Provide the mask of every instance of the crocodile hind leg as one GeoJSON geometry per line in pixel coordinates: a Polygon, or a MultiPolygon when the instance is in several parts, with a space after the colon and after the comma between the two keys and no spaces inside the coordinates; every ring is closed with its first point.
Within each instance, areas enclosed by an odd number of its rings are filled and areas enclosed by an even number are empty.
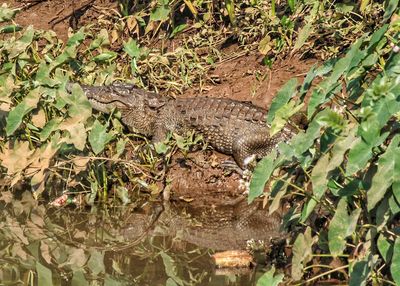
{"type": "Polygon", "coordinates": [[[239,167],[243,169],[253,169],[255,161],[269,154],[277,145],[281,140],[279,134],[271,137],[268,130],[259,131],[257,132],[250,130],[246,134],[242,134],[234,140],[233,149],[233,155],[239,167]]]}

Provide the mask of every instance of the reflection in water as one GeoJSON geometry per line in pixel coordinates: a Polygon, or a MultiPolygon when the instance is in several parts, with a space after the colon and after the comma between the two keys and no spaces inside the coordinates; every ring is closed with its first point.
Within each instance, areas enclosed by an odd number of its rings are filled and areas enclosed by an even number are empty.
{"type": "Polygon", "coordinates": [[[0,280],[3,284],[28,283],[32,285],[108,285],[253,285],[260,274],[253,270],[243,270],[234,272],[215,271],[210,256],[213,250],[244,249],[248,239],[267,241],[282,234],[279,232],[280,216],[269,216],[255,204],[248,206],[244,203],[207,209],[155,204],[146,206],[138,210],[131,207],[106,208],[86,210],[70,209],[49,209],[34,200],[29,192],[25,192],[17,199],[12,197],[11,192],[3,191],[0,195],[1,216],[0,221],[0,280]]]}

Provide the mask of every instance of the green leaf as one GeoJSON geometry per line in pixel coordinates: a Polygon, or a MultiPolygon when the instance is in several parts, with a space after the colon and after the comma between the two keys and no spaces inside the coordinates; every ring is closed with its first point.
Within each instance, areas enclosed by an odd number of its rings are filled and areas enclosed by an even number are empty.
{"type": "Polygon", "coordinates": [[[400,213],[400,204],[394,196],[393,195],[389,197],[389,204],[390,210],[393,215],[396,215],[400,213]]]}
{"type": "Polygon", "coordinates": [[[158,142],[154,143],[154,146],[157,153],[158,154],[163,155],[161,154],[166,154],[169,148],[170,147],[166,144],[162,142],[158,142]]]}
{"type": "Polygon", "coordinates": [[[313,22],[308,22],[299,32],[297,39],[294,45],[292,53],[293,53],[301,48],[305,43],[314,29],[313,22]]]}
{"type": "Polygon", "coordinates": [[[385,24],[371,35],[371,36],[367,50],[368,50],[368,54],[372,53],[375,48],[379,42],[384,36],[389,26],[388,24],[385,24]]]}
{"type": "Polygon", "coordinates": [[[399,0],[388,0],[390,1],[386,1],[387,5],[385,8],[385,13],[382,21],[384,22],[388,21],[394,12],[398,7],[399,5],[399,0]]]}
{"type": "Polygon", "coordinates": [[[0,28],[0,33],[14,33],[22,30],[23,28],[21,26],[17,25],[9,25],[1,27],[0,28]]]}
{"type": "MultiPolygon", "coordinates": [[[[84,272],[84,271],[80,269],[78,270],[73,272],[73,274],[71,282],[71,286],[89,286],[89,283],[85,277],[84,272]]],[[[51,285],[50,283],[49,285],[51,285]]]]}
{"type": "Polygon", "coordinates": [[[236,27],[236,23],[235,6],[235,1],[233,0],[225,0],[225,7],[227,11],[230,21],[231,25],[235,27],[236,27]]]}
{"type": "Polygon", "coordinates": [[[393,194],[397,201],[400,202],[400,150],[396,151],[398,152],[394,152],[394,173],[392,189],[393,190],[393,194]]]}
{"type": "Polygon", "coordinates": [[[130,38],[128,42],[124,43],[124,50],[131,58],[135,58],[139,59],[142,53],[142,50],[134,39],[130,38]]]}
{"type": "MultiPolygon", "coordinates": [[[[290,145],[294,151],[295,155],[298,159],[302,158],[304,153],[313,145],[315,140],[319,137],[320,137],[320,131],[321,127],[317,121],[318,115],[309,125],[305,133],[300,132],[300,133],[291,140],[290,145]]],[[[324,110],[320,114],[324,114],[324,110]]]]}
{"type": "Polygon", "coordinates": [[[316,205],[325,193],[327,189],[328,177],[329,170],[327,168],[329,161],[329,154],[327,153],[320,158],[314,167],[311,174],[311,180],[313,189],[313,193],[314,197],[310,198],[309,202],[305,206],[302,213],[301,217],[301,221],[304,222],[308,217],[311,213],[316,205]]]}
{"type": "Polygon", "coordinates": [[[363,169],[372,157],[372,148],[381,144],[386,139],[390,132],[385,132],[380,137],[376,138],[377,142],[375,142],[372,146],[361,139],[363,138],[358,137],[353,144],[353,148],[349,150],[348,161],[346,171],[346,175],[348,176],[352,175],[358,171],[363,169]]]}
{"type": "Polygon", "coordinates": [[[178,34],[186,29],[188,25],[185,23],[183,24],[181,24],[175,27],[173,31],[171,32],[170,37],[171,38],[173,38],[178,34]]]}
{"type": "Polygon", "coordinates": [[[69,105],[68,110],[68,114],[72,117],[78,119],[79,122],[84,122],[91,116],[92,112],[92,107],[89,101],[83,91],[80,85],[76,84],[73,84],[71,94],[65,94],[64,92],[60,92],[60,97],[69,105]]]}
{"type": "Polygon", "coordinates": [[[82,27],[82,28],[68,39],[66,46],[69,47],[75,47],[81,44],[85,38],[86,36],[84,32],[84,27],[82,27]]]}
{"type": "Polygon", "coordinates": [[[185,284],[179,276],[178,277],[178,272],[176,263],[173,258],[166,253],[165,252],[161,252],[160,254],[162,258],[164,264],[165,270],[165,272],[168,276],[169,277],[174,280],[174,282],[178,284],[179,285],[183,285],[185,284]]]}
{"type": "Polygon", "coordinates": [[[16,14],[21,10],[19,9],[12,9],[7,7],[9,6],[5,3],[3,3],[3,4],[0,8],[0,22],[5,22],[10,20],[14,18],[16,14]]]}
{"type": "Polygon", "coordinates": [[[53,285],[52,277],[52,273],[50,269],[46,267],[39,262],[36,262],[36,269],[38,277],[38,285],[53,285]]]}
{"type": "MultiPolygon", "coordinates": [[[[306,76],[303,82],[299,92],[299,96],[302,100],[304,96],[310,88],[313,81],[317,76],[316,69],[316,65],[314,65],[309,71],[306,76]]],[[[275,96],[274,100],[276,98],[275,96]]]]}
{"type": "Polygon", "coordinates": [[[127,141],[128,140],[124,139],[120,138],[117,142],[116,147],[116,152],[117,152],[116,154],[117,158],[121,156],[125,149],[125,148],[127,141]]]}
{"type": "Polygon", "coordinates": [[[292,13],[295,11],[296,0],[288,0],[288,4],[292,13]]]}
{"type": "Polygon", "coordinates": [[[335,10],[343,14],[347,14],[351,12],[355,9],[356,3],[351,3],[352,2],[348,3],[339,3],[335,4],[335,10]]]}
{"type": "Polygon", "coordinates": [[[256,286],[277,286],[283,281],[284,275],[285,274],[279,274],[275,276],[274,275],[275,271],[275,267],[273,265],[272,268],[267,272],[262,275],[258,280],[256,286]]]}
{"type": "Polygon", "coordinates": [[[303,108],[304,104],[304,103],[300,104],[296,106],[296,102],[292,101],[289,102],[281,107],[276,111],[274,120],[272,122],[270,130],[270,135],[273,136],[282,130],[282,128],[286,125],[289,118],[298,112],[303,108]]]}
{"type": "Polygon", "coordinates": [[[332,149],[331,155],[332,154],[327,167],[327,170],[331,171],[340,166],[343,161],[344,157],[344,155],[347,151],[347,150],[351,149],[354,143],[356,137],[355,136],[356,129],[354,128],[348,127],[351,128],[348,134],[342,134],[342,137],[338,138],[332,149]]]}
{"type": "Polygon", "coordinates": [[[271,124],[275,116],[276,111],[288,103],[288,102],[292,97],[296,95],[296,93],[297,83],[298,83],[296,78],[293,78],[288,81],[278,92],[274,98],[272,102],[271,106],[268,112],[267,119],[267,123],[271,124]]]}
{"type": "Polygon", "coordinates": [[[393,183],[395,174],[394,169],[394,159],[396,155],[400,149],[398,146],[400,141],[400,135],[396,135],[392,140],[385,153],[379,158],[378,163],[378,168],[377,172],[372,179],[371,186],[367,193],[368,211],[372,210],[376,205],[384,196],[387,190],[393,183]]]}
{"type": "Polygon", "coordinates": [[[87,264],[87,267],[91,270],[92,274],[96,276],[100,274],[101,273],[105,273],[104,255],[104,251],[103,253],[96,249],[91,249],[91,252],[90,257],[87,264]]]}
{"type": "Polygon", "coordinates": [[[7,136],[12,135],[22,122],[23,118],[27,114],[36,107],[42,93],[42,88],[37,88],[30,91],[28,95],[23,99],[23,101],[10,111],[7,119],[6,130],[7,136]]]}
{"type": "Polygon", "coordinates": [[[104,29],[101,29],[95,40],[94,40],[90,43],[89,50],[92,51],[100,47],[106,46],[110,44],[109,37],[107,30],[103,28],[104,29]]]}
{"type": "Polygon", "coordinates": [[[127,205],[127,204],[131,203],[131,201],[129,197],[129,192],[127,188],[121,186],[117,186],[115,190],[116,193],[118,197],[122,202],[123,205],[127,205]]]}
{"type": "Polygon", "coordinates": [[[254,171],[250,184],[250,189],[248,197],[248,202],[250,203],[256,198],[263,194],[265,184],[269,179],[275,167],[274,163],[277,153],[275,150],[272,153],[262,159],[257,165],[254,171]]]}
{"type": "Polygon", "coordinates": [[[380,234],[377,241],[377,246],[379,251],[383,258],[385,262],[385,263],[389,264],[393,254],[393,244],[382,234],[380,234]]]}
{"type": "Polygon", "coordinates": [[[322,116],[319,116],[319,117],[317,121],[321,126],[326,126],[332,128],[334,131],[338,133],[342,131],[346,126],[346,122],[344,118],[339,114],[335,112],[329,108],[326,108],[327,112],[322,116]]]}
{"type": "Polygon", "coordinates": [[[359,48],[362,44],[364,39],[362,38],[355,42],[347,53],[346,56],[337,61],[334,66],[330,76],[322,82],[319,85],[313,92],[310,99],[308,108],[307,112],[309,118],[311,118],[318,106],[319,106],[327,100],[327,98],[339,91],[341,87],[339,83],[339,78],[346,75],[346,72],[359,63],[363,58],[359,56],[361,52],[359,48]]]}
{"type": "Polygon", "coordinates": [[[394,281],[397,285],[400,285],[400,237],[397,237],[394,244],[393,251],[393,255],[391,265],[390,267],[392,276],[394,281]]]}
{"type": "Polygon", "coordinates": [[[368,265],[368,261],[365,257],[364,260],[359,261],[354,264],[352,272],[350,273],[350,277],[349,286],[365,286],[369,277],[370,269],[368,265]]]}
{"type": "Polygon", "coordinates": [[[19,55],[23,52],[31,45],[34,35],[34,30],[32,26],[29,26],[24,33],[21,38],[18,39],[12,47],[10,51],[9,50],[10,56],[9,54],[10,58],[14,58],[19,55]]]}
{"type": "Polygon", "coordinates": [[[108,62],[116,58],[117,57],[117,53],[110,51],[106,51],[92,58],[92,60],[96,62],[97,63],[101,63],[108,62]]]}
{"type": "Polygon", "coordinates": [[[57,130],[62,118],[54,118],[49,121],[45,125],[40,133],[40,141],[44,142],[45,141],[46,141],[53,131],[57,130]]]}
{"type": "Polygon", "coordinates": [[[334,216],[330,223],[328,232],[329,246],[330,251],[333,256],[337,256],[342,254],[346,246],[346,238],[351,235],[355,231],[358,219],[362,209],[355,209],[349,216],[347,210],[347,202],[345,198],[342,198],[339,202],[334,216]]]}
{"type": "Polygon", "coordinates": [[[153,10],[150,14],[150,21],[164,21],[168,20],[171,9],[166,5],[162,5],[153,10]]]}
{"type": "Polygon", "coordinates": [[[112,140],[113,139],[113,135],[111,133],[107,133],[107,127],[103,125],[97,120],[94,123],[89,135],[89,142],[93,150],[93,151],[96,155],[103,151],[106,144],[112,140]]]}

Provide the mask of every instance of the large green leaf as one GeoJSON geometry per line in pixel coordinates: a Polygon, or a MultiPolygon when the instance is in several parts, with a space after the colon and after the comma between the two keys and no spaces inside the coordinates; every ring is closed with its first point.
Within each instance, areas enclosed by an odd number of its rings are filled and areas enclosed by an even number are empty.
{"type": "Polygon", "coordinates": [[[38,285],[53,285],[52,277],[52,273],[51,270],[40,263],[38,262],[36,262],[36,269],[38,277],[38,285]]]}
{"type": "Polygon", "coordinates": [[[378,238],[377,243],[378,249],[383,258],[386,263],[389,263],[392,257],[393,253],[393,244],[382,234],[380,234],[378,238]]]}
{"type": "Polygon", "coordinates": [[[278,91],[272,102],[271,106],[268,112],[267,119],[267,123],[271,124],[275,116],[276,111],[286,104],[287,104],[290,99],[294,96],[296,95],[297,81],[296,77],[290,80],[278,91]]]}
{"type": "Polygon", "coordinates": [[[273,266],[270,270],[262,275],[258,280],[256,286],[277,286],[283,281],[284,275],[285,274],[279,274],[274,276],[275,271],[275,267],[273,266]]]}
{"type": "Polygon", "coordinates": [[[275,167],[274,162],[277,154],[275,150],[272,153],[262,159],[257,165],[254,171],[250,184],[250,189],[248,199],[249,204],[256,198],[263,194],[264,188],[266,183],[269,179],[275,167]]]}
{"type": "Polygon", "coordinates": [[[397,285],[400,285],[400,237],[397,237],[394,244],[393,251],[393,255],[391,264],[390,268],[393,279],[397,285]]]}
{"type": "Polygon", "coordinates": [[[394,180],[395,174],[394,169],[396,154],[400,149],[398,146],[400,141],[400,135],[396,135],[392,140],[385,153],[379,158],[378,163],[378,168],[377,172],[372,179],[371,186],[367,193],[368,211],[372,210],[376,205],[384,196],[387,190],[392,184],[394,180]]]}
{"type": "Polygon", "coordinates": [[[351,272],[350,277],[349,286],[362,286],[366,285],[369,275],[370,271],[370,267],[368,265],[368,257],[364,257],[364,259],[355,263],[351,272]]]}
{"type": "Polygon", "coordinates": [[[328,176],[329,170],[326,169],[329,163],[329,155],[330,154],[326,153],[319,159],[317,163],[314,167],[311,174],[311,180],[312,184],[313,196],[305,205],[302,212],[301,219],[302,222],[306,221],[306,220],[312,212],[314,208],[327,190],[328,176]]]}
{"type": "Polygon", "coordinates": [[[185,285],[184,281],[179,277],[178,272],[178,266],[175,260],[165,252],[161,252],[160,254],[162,258],[164,264],[165,270],[165,272],[168,276],[170,278],[178,285],[185,285]]]}
{"type": "Polygon", "coordinates": [[[71,286],[88,286],[89,284],[89,283],[85,277],[85,275],[83,269],[78,269],[80,270],[74,271],[73,271],[72,275],[73,274],[71,282],[71,286]]]}
{"type": "Polygon", "coordinates": [[[347,167],[345,172],[347,176],[353,175],[356,172],[365,168],[368,162],[373,156],[372,149],[373,147],[378,146],[382,144],[389,134],[389,132],[384,132],[381,136],[377,137],[373,145],[367,143],[360,137],[356,138],[352,145],[352,149],[349,151],[347,167]]]}
{"type": "Polygon", "coordinates": [[[394,152],[394,173],[392,189],[393,190],[393,194],[397,201],[400,202],[400,151],[398,147],[397,150],[398,148],[397,152],[394,152]]]}
{"type": "Polygon", "coordinates": [[[89,101],[85,95],[82,89],[77,83],[72,86],[72,90],[71,94],[66,94],[60,93],[60,97],[61,96],[63,100],[65,100],[67,104],[69,104],[68,110],[68,114],[72,117],[77,118],[79,118],[79,122],[84,122],[91,116],[92,112],[92,107],[89,101]]]}
{"type": "Polygon", "coordinates": [[[101,273],[105,273],[104,256],[104,251],[103,253],[96,249],[91,249],[91,252],[90,257],[88,261],[87,266],[91,271],[92,274],[96,276],[101,273]]]}
{"type": "Polygon", "coordinates": [[[107,127],[103,125],[97,120],[96,120],[93,125],[92,129],[89,135],[89,143],[90,143],[94,153],[97,155],[98,154],[104,150],[105,145],[113,139],[113,135],[111,133],[107,133],[107,127]]]}
{"type": "Polygon", "coordinates": [[[320,84],[314,91],[310,99],[307,112],[309,119],[313,115],[317,108],[319,106],[327,100],[327,98],[337,92],[340,87],[338,82],[339,78],[343,76],[351,67],[355,66],[363,58],[359,56],[360,52],[359,48],[363,42],[364,38],[361,38],[352,45],[351,49],[347,52],[346,56],[337,61],[333,68],[330,76],[322,82],[320,84]]]}
{"type": "Polygon", "coordinates": [[[297,105],[297,107],[295,101],[290,101],[290,102],[286,104],[281,107],[276,111],[274,120],[272,122],[270,130],[270,136],[273,136],[282,130],[282,128],[286,125],[289,118],[293,115],[300,111],[304,105],[304,104],[297,105]]]}
{"type": "Polygon", "coordinates": [[[347,202],[345,198],[342,198],[339,202],[334,216],[330,223],[328,232],[329,246],[330,251],[333,256],[341,255],[346,245],[346,238],[351,235],[355,231],[358,219],[362,209],[355,209],[349,216],[347,209],[347,202]]]}
{"type": "Polygon", "coordinates": [[[7,136],[12,135],[22,122],[23,118],[27,114],[36,107],[39,101],[42,92],[41,88],[37,88],[30,91],[28,95],[14,108],[9,112],[7,119],[6,130],[7,136]]]}

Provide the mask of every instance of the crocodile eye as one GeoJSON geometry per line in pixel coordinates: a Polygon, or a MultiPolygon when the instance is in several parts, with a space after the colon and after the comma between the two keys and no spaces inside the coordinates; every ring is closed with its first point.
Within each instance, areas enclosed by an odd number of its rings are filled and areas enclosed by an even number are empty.
{"type": "Polygon", "coordinates": [[[165,106],[165,102],[162,100],[160,100],[156,98],[149,98],[148,100],[148,104],[151,109],[157,109],[163,106],[164,104],[165,106]]]}

